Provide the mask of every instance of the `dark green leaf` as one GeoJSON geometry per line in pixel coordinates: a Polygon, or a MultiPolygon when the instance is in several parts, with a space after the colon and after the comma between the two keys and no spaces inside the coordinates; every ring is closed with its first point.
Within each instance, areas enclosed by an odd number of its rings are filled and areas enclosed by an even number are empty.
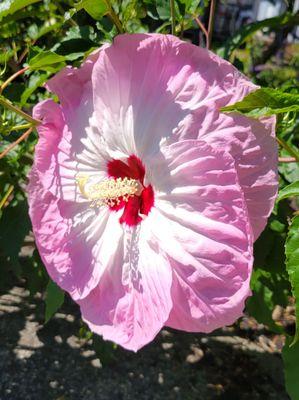
{"type": "Polygon", "coordinates": [[[7,256],[13,265],[19,266],[18,257],[26,235],[28,234],[31,227],[30,221],[28,215],[28,207],[26,201],[20,201],[16,206],[12,207],[7,207],[4,211],[2,217],[0,221],[0,246],[3,253],[7,256]]]}
{"type": "Polygon", "coordinates": [[[38,2],[42,0],[2,0],[1,4],[0,5],[0,21],[5,17],[10,14],[12,14],[21,9],[29,5],[30,5],[38,2]]]}
{"type": "MultiPolygon", "coordinates": [[[[299,180],[299,163],[293,162],[291,163],[280,163],[279,166],[279,172],[283,175],[287,182],[291,183],[295,182],[299,180]]],[[[284,149],[281,150],[281,156],[283,157],[287,157],[291,155],[284,149]]],[[[298,151],[293,145],[294,151],[298,151]]],[[[291,145],[290,143],[287,144],[291,145]]]]}
{"type": "Polygon", "coordinates": [[[30,68],[30,70],[40,70],[38,69],[52,71],[53,65],[54,66],[58,64],[64,63],[65,59],[65,57],[61,55],[55,53],[51,51],[44,51],[31,58],[28,64],[30,68]]]}
{"type": "Polygon", "coordinates": [[[157,0],[156,2],[156,6],[157,12],[161,20],[166,20],[170,19],[171,15],[170,10],[170,5],[169,0],[157,0]]]}
{"type": "MultiPolygon", "coordinates": [[[[254,292],[257,292],[257,297],[253,296],[252,300],[258,316],[261,313],[269,315],[266,318],[271,321],[270,315],[276,305],[287,306],[289,297],[291,290],[285,265],[285,251],[284,247],[286,234],[287,217],[285,208],[283,204],[276,210],[277,215],[272,215],[266,228],[254,244],[254,269],[251,282],[251,286],[254,292]],[[259,298],[264,298],[260,302],[264,304],[259,310],[259,298]],[[269,309],[267,312],[266,307],[269,309]]],[[[260,322],[267,323],[264,316],[262,321],[260,317],[260,322]]],[[[254,309],[251,313],[256,318],[254,309]]]]}
{"type": "Polygon", "coordinates": [[[295,298],[296,304],[296,332],[293,343],[294,345],[299,339],[299,216],[293,217],[292,223],[290,227],[288,236],[286,242],[285,248],[286,254],[286,266],[289,276],[290,281],[292,286],[292,291],[295,298]]]}
{"type": "Polygon", "coordinates": [[[21,101],[20,103],[23,107],[27,102],[29,97],[34,93],[37,88],[43,85],[46,81],[48,77],[48,75],[47,73],[43,73],[35,76],[31,76],[30,82],[30,86],[25,90],[23,92],[21,96],[21,101]]]}
{"type": "Polygon", "coordinates": [[[287,338],[285,345],[282,352],[282,355],[284,363],[284,368],[286,387],[289,394],[292,400],[299,400],[299,385],[298,381],[299,373],[299,341],[294,346],[290,346],[292,340],[291,338],[287,338]]]}
{"type": "Polygon", "coordinates": [[[79,38],[77,39],[73,39],[62,41],[56,49],[56,52],[61,55],[68,56],[71,54],[74,54],[81,53],[82,55],[91,48],[95,47],[95,43],[92,42],[92,41],[79,38]]]}
{"type": "Polygon", "coordinates": [[[100,0],[81,0],[80,2],[75,5],[76,10],[78,11],[82,9],[86,9],[85,10],[90,16],[96,20],[99,20],[103,18],[103,16],[107,14],[109,10],[107,6],[107,5],[106,1],[100,0]]]}
{"type": "Polygon", "coordinates": [[[48,322],[49,320],[55,313],[60,308],[64,301],[64,293],[50,278],[46,291],[46,297],[45,302],[46,306],[45,313],[45,322],[48,322]]]}
{"type": "Polygon", "coordinates": [[[299,111],[299,95],[297,94],[286,93],[276,89],[268,88],[262,88],[250,93],[241,101],[229,106],[222,108],[221,111],[226,112],[237,112],[254,118],[258,118],[263,116],[267,116],[284,113],[292,111],[299,111]]]}
{"type": "Polygon", "coordinates": [[[277,199],[278,202],[286,198],[290,197],[299,196],[299,181],[297,181],[283,188],[279,193],[277,199]]]}
{"type": "Polygon", "coordinates": [[[113,343],[108,341],[105,341],[100,337],[96,335],[93,335],[93,346],[95,350],[97,355],[101,361],[104,365],[108,365],[111,364],[116,361],[116,358],[114,352],[117,346],[113,343]]]}
{"type": "Polygon", "coordinates": [[[2,64],[6,64],[14,55],[14,51],[12,50],[6,50],[5,52],[1,52],[0,55],[0,65],[2,64]]]}
{"type": "Polygon", "coordinates": [[[262,274],[268,275],[261,271],[257,270],[252,274],[251,285],[253,291],[253,295],[247,300],[246,305],[246,309],[252,317],[253,317],[260,323],[265,325],[274,332],[281,333],[282,331],[281,327],[275,324],[272,318],[272,313],[274,309],[275,305],[273,301],[272,291],[264,285],[264,284],[261,280],[262,274]]]}
{"type": "Polygon", "coordinates": [[[196,11],[199,5],[199,4],[198,0],[177,0],[177,3],[180,3],[184,5],[185,7],[185,13],[194,14],[196,11]]]}
{"type": "Polygon", "coordinates": [[[51,32],[60,28],[62,24],[65,21],[61,20],[61,22],[54,23],[50,25],[49,26],[48,22],[45,24],[35,32],[34,33],[32,39],[34,39],[36,41],[42,37],[42,36],[46,35],[51,32]]]}

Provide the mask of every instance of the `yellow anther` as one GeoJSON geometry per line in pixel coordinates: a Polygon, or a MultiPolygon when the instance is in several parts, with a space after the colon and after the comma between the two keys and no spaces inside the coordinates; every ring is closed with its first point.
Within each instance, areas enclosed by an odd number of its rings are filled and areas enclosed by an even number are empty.
{"type": "Polygon", "coordinates": [[[127,201],[132,196],[141,194],[143,188],[141,184],[138,180],[127,178],[116,178],[118,179],[108,178],[101,181],[102,182],[94,183],[92,182],[90,176],[78,176],[76,180],[80,191],[83,196],[92,202],[92,206],[98,206],[105,205],[112,206],[120,204],[120,199],[127,201]]]}

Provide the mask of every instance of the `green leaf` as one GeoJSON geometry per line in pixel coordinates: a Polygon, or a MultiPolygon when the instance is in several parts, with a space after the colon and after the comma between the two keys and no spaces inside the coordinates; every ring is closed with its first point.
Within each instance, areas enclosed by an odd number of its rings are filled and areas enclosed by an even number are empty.
{"type": "Polygon", "coordinates": [[[273,294],[269,288],[265,286],[261,279],[263,275],[267,276],[268,274],[260,270],[255,270],[252,276],[251,283],[251,287],[253,291],[253,295],[247,300],[246,305],[246,309],[250,315],[254,317],[258,322],[268,326],[268,328],[277,333],[282,333],[282,328],[275,323],[272,318],[272,313],[274,309],[275,305],[273,301],[273,294]]]}
{"type": "Polygon", "coordinates": [[[48,70],[52,71],[52,69],[48,67],[52,67],[58,64],[64,63],[65,59],[65,57],[61,55],[55,53],[51,51],[44,51],[31,58],[28,64],[30,68],[30,70],[48,70]]]}
{"type": "Polygon", "coordinates": [[[64,292],[50,279],[47,286],[46,291],[46,297],[45,302],[46,306],[45,313],[45,322],[46,324],[49,320],[55,313],[60,308],[64,301],[64,292]]]}
{"type": "Polygon", "coordinates": [[[177,0],[177,3],[180,3],[184,5],[185,7],[185,13],[193,14],[197,11],[199,7],[199,3],[198,0],[177,0]]]}
{"type": "MultiPolygon", "coordinates": [[[[254,267],[251,282],[251,287],[254,293],[253,297],[248,301],[253,303],[248,305],[251,307],[250,313],[260,322],[266,324],[273,330],[272,312],[275,306],[280,305],[285,308],[288,305],[291,289],[285,264],[285,243],[287,220],[286,210],[283,204],[276,206],[276,214],[272,214],[269,220],[266,228],[254,244],[254,267]]],[[[275,325],[275,331],[277,331],[277,325],[275,325]]]]}
{"type": "Polygon", "coordinates": [[[292,400],[299,400],[299,386],[298,382],[299,372],[299,341],[294,346],[290,346],[292,340],[291,338],[287,338],[285,345],[282,352],[282,356],[284,364],[284,370],[286,387],[289,394],[292,400]]]}
{"type": "Polygon", "coordinates": [[[2,48],[1,50],[2,50],[0,54],[0,65],[4,64],[5,66],[7,62],[13,57],[15,52],[14,51],[14,50],[5,49],[5,51],[4,52],[2,48]]]}
{"type": "Polygon", "coordinates": [[[296,331],[294,339],[292,345],[299,341],[299,216],[295,216],[292,221],[289,232],[286,242],[285,248],[286,256],[286,267],[289,275],[289,279],[291,283],[293,295],[295,297],[296,311],[296,331]]]}
{"type": "Polygon", "coordinates": [[[79,10],[84,9],[90,16],[96,20],[98,20],[102,19],[104,15],[106,15],[109,11],[106,1],[100,0],[82,0],[78,3],[74,5],[77,11],[81,11],[79,10]]]}
{"type": "Polygon", "coordinates": [[[0,221],[0,246],[1,250],[5,255],[10,260],[12,264],[19,268],[18,257],[26,235],[28,234],[31,227],[31,224],[28,215],[28,207],[26,201],[20,201],[16,206],[12,207],[7,207],[4,211],[2,217],[0,221]]]}
{"type": "Polygon", "coordinates": [[[299,196],[299,181],[297,181],[283,188],[279,193],[277,199],[278,202],[286,198],[290,197],[299,196]]]}
{"type": "MultiPolygon", "coordinates": [[[[287,182],[292,183],[293,183],[299,180],[299,163],[295,162],[291,162],[293,163],[280,163],[279,167],[278,168],[280,173],[283,175],[287,182]]],[[[290,156],[289,152],[284,149],[281,150],[281,155],[282,157],[286,157],[290,156]]],[[[292,146],[294,151],[299,151],[289,142],[287,143],[291,146],[292,146]]]]}
{"type": "Polygon", "coordinates": [[[0,5],[0,21],[5,17],[10,14],[12,14],[21,9],[29,5],[30,5],[38,2],[42,0],[2,0],[1,4],[0,5]]]}
{"type": "Polygon", "coordinates": [[[231,38],[227,40],[224,46],[220,55],[224,58],[228,59],[232,52],[241,45],[251,36],[256,32],[261,29],[266,28],[280,29],[286,26],[295,26],[299,24],[299,14],[286,13],[277,17],[267,19],[249,24],[246,25],[240,30],[231,38]]]}
{"type": "Polygon", "coordinates": [[[38,88],[44,84],[48,78],[48,74],[46,73],[41,73],[43,74],[35,75],[37,76],[32,75],[30,80],[30,84],[29,87],[24,90],[21,96],[21,100],[20,102],[21,106],[24,106],[27,102],[29,98],[35,91],[38,88]]]}
{"type": "Polygon", "coordinates": [[[53,31],[58,30],[64,22],[64,21],[62,18],[61,21],[50,25],[49,24],[48,20],[43,26],[33,33],[33,35],[32,39],[35,41],[36,41],[42,37],[53,31]]]}
{"type": "Polygon", "coordinates": [[[169,0],[157,0],[156,3],[156,9],[160,19],[165,20],[166,20],[170,19],[171,15],[170,10],[170,4],[169,0]]]}
{"type": "Polygon", "coordinates": [[[221,111],[226,112],[237,112],[254,118],[258,118],[263,116],[267,116],[284,113],[292,111],[299,112],[299,94],[286,93],[276,89],[268,88],[261,88],[247,95],[243,100],[238,102],[233,105],[228,106],[221,109],[221,111]]]}
{"type": "Polygon", "coordinates": [[[96,335],[93,335],[92,339],[93,347],[98,357],[101,361],[103,365],[109,365],[113,363],[117,360],[115,354],[115,350],[118,346],[116,344],[109,341],[104,340],[100,337],[96,335]]]}

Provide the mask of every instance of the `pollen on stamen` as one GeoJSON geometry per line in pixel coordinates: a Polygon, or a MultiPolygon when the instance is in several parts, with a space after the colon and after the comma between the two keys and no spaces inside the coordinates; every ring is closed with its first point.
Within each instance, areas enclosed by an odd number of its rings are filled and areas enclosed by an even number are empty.
{"type": "Polygon", "coordinates": [[[127,202],[131,196],[137,195],[138,196],[140,195],[143,189],[142,185],[138,180],[127,178],[118,178],[116,179],[108,178],[96,183],[92,183],[89,176],[83,175],[85,176],[78,176],[76,180],[77,184],[82,195],[86,198],[91,201],[91,207],[96,207],[105,205],[110,206],[114,206],[120,204],[120,200],[127,202]]]}

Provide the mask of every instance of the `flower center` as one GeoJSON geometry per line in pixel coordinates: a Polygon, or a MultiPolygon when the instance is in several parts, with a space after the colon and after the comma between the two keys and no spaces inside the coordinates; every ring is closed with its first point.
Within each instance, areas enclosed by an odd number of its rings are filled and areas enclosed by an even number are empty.
{"type": "Polygon", "coordinates": [[[144,186],[145,169],[140,159],[134,155],[130,155],[125,162],[120,160],[114,159],[108,162],[107,167],[109,178],[105,179],[100,182],[93,182],[91,177],[83,175],[77,177],[77,184],[82,195],[86,198],[91,201],[91,206],[96,207],[106,205],[113,211],[124,209],[122,216],[120,218],[120,223],[125,223],[130,226],[136,225],[144,219],[148,214],[154,203],[154,194],[152,185],[144,186]]]}
{"type": "Polygon", "coordinates": [[[124,201],[128,201],[129,197],[136,195],[140,195],[143,188],[137,180],[128,178],[106,179],[98,183],[92,183],[89,176],[79,176],[77,179],[77,183],[80,191],[82,195],[91,201],[93,206],[99,206],[103,205],[114,206],[117,204],[120,204],[120,198],[124,201]]]}

